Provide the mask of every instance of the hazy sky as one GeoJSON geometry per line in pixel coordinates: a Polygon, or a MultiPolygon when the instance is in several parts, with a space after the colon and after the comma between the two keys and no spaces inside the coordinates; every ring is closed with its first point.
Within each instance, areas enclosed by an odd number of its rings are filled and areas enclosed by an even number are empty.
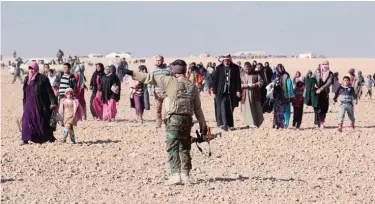
{"type": "Polygon", "coordinates": [[[206,51],[215,54],[229,53],[246,50],[262,50],[269,54],[296,54],[306,51],[311,51],[324,54],[330,57],[375,57],[375,2],[1,2],[1,53],[5,56],[11,56],[14,50],[22,57],[48,57],[56,55],[57,49],[61,48],[66,54],[79,55],[86,55],[90,53],[98,53],[105,54],[118,51],[129,51],[135,56],[150,56],[158,54],[175,57],[201,53],[206,51]]]}

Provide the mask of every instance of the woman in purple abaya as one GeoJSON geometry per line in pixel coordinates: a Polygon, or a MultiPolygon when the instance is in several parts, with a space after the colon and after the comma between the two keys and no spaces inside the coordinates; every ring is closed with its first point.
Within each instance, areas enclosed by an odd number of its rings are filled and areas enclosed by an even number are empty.
{"type": "Polygon", "coordinates": [[[53,131],[50,125],[50,119],[52,114],[52,110],[56,108],[57,100],[55,96],[49,81],[48,77],[45,76],[39,73],[39,67],[36,62],[32,61],[29,65],[29,75],[25,79],[23,89],[23,106],[22,129],[22,141],[21,145],[26,144],[30,141],[36,143],[43,143],[48,141],[53,142],[57,139],[53,136],[53,131]]]}

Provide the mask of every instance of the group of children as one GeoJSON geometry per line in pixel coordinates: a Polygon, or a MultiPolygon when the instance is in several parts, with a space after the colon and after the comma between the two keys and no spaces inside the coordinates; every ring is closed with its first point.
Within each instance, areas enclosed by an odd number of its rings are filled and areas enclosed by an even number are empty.
{"type": "Polygon", "coordinates": [[[72,66],[68,63],[63,64],[64,72],[59,76],[54,69],[50,69],[48,64],[44,64],[43,74],[47,76],[55,95],[58,99],[59,103],[56,109],[54,109],[56,117],[56,121],[64,127],[62,134],[63,136],[62,142],[66,142],[69,135],[72,143],[76,143],[76,139],[73,126],[77,126],[77,122],[81,120],[86,119],[86,109],[85,111],[86,104],[84,98],[84,89],[87,88],[84,84],[86,80],[83,74],[84,70],[79,65],[73,73],[70,72],[72,66]]]}
{"type": "MultiPolygon", "coordinates": [[[[349,76],[344,76],[342,80],[343,80],[341,85],[336,80],[337,86],[334,91],[333,105],[338,102],[339,104],[338,129],[339,132],[342,132],[345,115],[347,112],[350,122],[350,128],[353,129],[355,128],[354,105],[358,105],[358,101],[354,86],[351,82],[349,76]]],[[[292,102],[293,107],[294,111],[293,122],[293,127],[300,129],[302,121],[303,112],[304,104],[306,104],[314,107],[315,103],[307,102],[309,101],[304,99],[307,95],[309,97],[307,92],[314,90],[313,88],[306,90],[306,85],[309,86],[311,85],[308,80],[312,74],[310,70],[303,80],[299,77],[294,80],[294,90],[295,96],[292,102]]],[[[371,75],[369,75],[366,82],[365,82],[367,90],[366,96],[369,95],[371,100],[372,90],[372,86],[375,80],[371,79],[371,75]]]]}

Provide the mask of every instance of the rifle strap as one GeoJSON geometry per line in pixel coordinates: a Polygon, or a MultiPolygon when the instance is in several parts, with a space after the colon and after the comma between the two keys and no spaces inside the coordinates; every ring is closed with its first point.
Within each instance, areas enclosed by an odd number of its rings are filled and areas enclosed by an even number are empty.
{"type": "MultiPolygon", "coordinates": [[[[203,152],[202,148],[198,146],[198,144],[199,143],[195,142],[198,149],[201,153],[205,155],[203,152]]],[[[209,149],[208,157],[210,157],[212,153],[211,154],[210,144],[208,141],[209,149]]]]}

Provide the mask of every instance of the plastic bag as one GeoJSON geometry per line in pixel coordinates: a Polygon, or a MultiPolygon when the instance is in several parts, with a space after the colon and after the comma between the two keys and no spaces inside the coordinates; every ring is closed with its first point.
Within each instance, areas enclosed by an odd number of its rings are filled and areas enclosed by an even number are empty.
{"type": "Polygon", "coordinates": [[[268,84],[266,88],[267,90],[266,98],[269,99],[273,100],[274,98],[273,94],[274,90],[274,86],[273,88],[274,83],[273,82],[269,84],[268,84]]]}

